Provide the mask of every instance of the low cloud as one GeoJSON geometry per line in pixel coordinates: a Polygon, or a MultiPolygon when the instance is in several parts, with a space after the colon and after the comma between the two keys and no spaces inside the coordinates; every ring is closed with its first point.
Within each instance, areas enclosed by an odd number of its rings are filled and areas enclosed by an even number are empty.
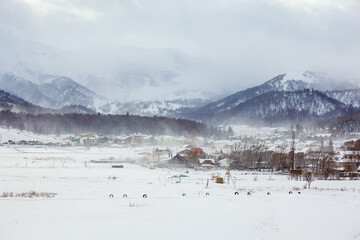
{"type": "MultiPolygon", "coordinates": [[[[283,72],[312,70],[322,72],[326,72],[339,78],[360,77],[360,51],[360,2],[355,0],[306,0],[302,1],[288,0],[204,0],[194,1],[156,0],[152,1],[138,0],[109,1],[89,0],[12,0],[0,2],[0,24],[1,48],[0,69],[8,69],[11,62],[16,62],[18,44],[31,41],[45,44],[79,57],[76,68],[58,63],[59,72],[70,75],[77,75],[94,72],[94,66],[99,65],[103,67],[95,74],[99,78],[106,78],[109,85],[113,81],[117,81],[116,86],[123,86],[126,82],[119,80],[131,67],[141,69],[145,72],[158,71],[166,75],[168,69],[172,87],[193,83],[194,87],[202,87],[204,82],[211,91],[232,91],[252,86],[283,72]],[[167,54],[159,53],[149,56],[126,50],[136,48],[159,52],[173,49],[186,56],[183,63],[174,63],[176,56],[169,61],[167,54]]],[[[155,87],[165,83],[158,79],[149,79],[149,87],[155,87]]],[[[43,63],[43,71],[49,68],[54,72],[57,66],[51,66],[43,63]]],[[[92,85],[91,78],[83,78],[79,80],[92,85]]],[[[134,81],[129,76],[128,81],[134,81]]],[[[145,84],[141,79],[140,84],[145,84]]]]}

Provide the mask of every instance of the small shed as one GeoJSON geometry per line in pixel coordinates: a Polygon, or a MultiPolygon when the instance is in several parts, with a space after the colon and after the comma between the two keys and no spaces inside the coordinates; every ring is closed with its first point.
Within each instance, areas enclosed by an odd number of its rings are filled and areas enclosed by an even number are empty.
{"type": "Polygon", "coordinates": [[[182,174],[178,175],[176,175],[169,177],[169,182],[172,183],[182,183],[184,180],[188,182],[189,180],[189,176],[182,174]]]}

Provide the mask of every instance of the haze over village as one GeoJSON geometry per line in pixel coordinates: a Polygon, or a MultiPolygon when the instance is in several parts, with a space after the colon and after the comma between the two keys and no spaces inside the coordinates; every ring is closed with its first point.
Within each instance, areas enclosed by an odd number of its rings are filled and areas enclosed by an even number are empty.
{"type": "Polygon", "coordinates": [[[75,0],[13,0],[0,2],[0,213],[0,240],[43,239],[225,239],[295,239],[360,240],[360,54],[360,3],[355,0],[244,0],[184,1],[160,0],[91,1],[75,0]]]}

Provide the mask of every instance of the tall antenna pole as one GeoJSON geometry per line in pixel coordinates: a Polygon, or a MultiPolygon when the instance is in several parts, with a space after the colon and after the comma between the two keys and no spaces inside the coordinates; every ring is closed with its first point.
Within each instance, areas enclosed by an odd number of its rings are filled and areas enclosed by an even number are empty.
{"type": "Polygon", "coordinates": [[[296,167],[295,162],[295,132],[293,128],[293,126],[291,127],[292,135],[291,151],[291,160],[293,164],[293,169],[297,168],[296,167]]]}

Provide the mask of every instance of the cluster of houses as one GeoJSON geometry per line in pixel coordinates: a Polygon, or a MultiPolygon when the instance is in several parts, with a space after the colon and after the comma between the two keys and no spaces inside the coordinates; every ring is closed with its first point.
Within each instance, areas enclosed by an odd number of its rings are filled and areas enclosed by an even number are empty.
{"type": "MultiPolygon", "coordinates": [[[[193,168],[206,170],[210,170],[216,168],[228,169],[233,168],[234,160],[232,159],[230,154],[232,150],[223,145],[226,148],[204,147],[202,148],[189,146],[184,146],[182,150],[174,153],[169,149],[167,148],[162,149],[158,148],[153,149],[152,154],[152,158],[150,164],[150,168],[162,167],[167,168],[193,168]]],[[[325,147],[316,147],[318,148],[312,147],[301,148],[295,151],[295,164],[288,169],[295,167],[297,169],[306,169],[314,171],[320,171],[325,167],[321,165],[325,158],[331,156],[332,170],[338,173],[353,172],[356,178],[360,178],[360,152],[350,151],[335,151],[327,146],[325,147]]],[[[286,149],[275,146],[264,150],[253,156],[253,165],[242,168],[247,170],[268,171],[274,171],[278,170],[273,162],[273,155],[282,151],[287,162],[289,159],[289,154],[290,148],[286,149]]]]}
{"type": "MultiPolygon", "coordinates": [[[[237,169],[243,169],[263,171],[273,171],[279,170],[273,163],[274,154],[283,155],[287,158],[291,150],[291,131],[276,131],[273,135],[243,136],[235,136],[225,140],[208,139],[189,137],[161,136],[154,136],[137,133],[113,137],[98,135],[94,133],[83,133],[75,134],[70,140],[71,145],[90,146],[112,145],[116,144],[130,146],[169,146],[164,148],[154,148],[152,152],[146,156],[150,168],[162,167],[173,168],[195,168],[206,169],[221,168],[228,169],[232,164],[233,160],[231,153],[235,144],[245,143],[249,146],[261,146],[261,149],[255,150],[259,153],[247,157],[252,158],[251,165],[244,161],[244,166],[237,164],[237,169]]],[[[356,168],[359,169],[359,153],[340,151],[339,142],[336,148],[332,146],[331,137],[328,133],[313,135],[311,139],[296,139],[296,144],[294,154],[294,168],[315,169],[318,167],[314,163],[319,152],[333,152],[332,157],[335,164],[335,168],[340,171],[344,171],[356,163],[356,168]],[[323,144],[323,139],[329,143],[323,144]]],[[[304,133],[302,138],[307,137],[304,133]]],[[[251,147],[247,149],[252,151],[251,147]]]]}
{"type": "Polygon", "coordinates": [[[99,135],[95,133],[77,133],[68,139],[73,146],[100,146],[117,144],[120,145],[157,145],[157,144],[174,146],[175,145],[179,146],[190,143],[195,140],[191,137],[185,137],[165,136],[155,137],[151,135],[141,134],[143,133],[137,133],[125,135],[115,136],[109,136],[99,135]]]}
{"type": "MultiPolygon", "coordinates": [[[[256,154],[245,156],[251,158],[250,162],[243,161],[237,162],[236,169],[243,169],[263,171],[272,171],[280,170],[273,164],[274,156],[289,158],[292,147],[292,132],[287,130],[277,130],[269,134],[259,134],[251,136],[233,136],[228,139],[220,140],[212,138],[205,139],[200,137],[155,136],[138,133],[116,136],[106,136],[93,133],[77,133],[73,136],[69,137],[62,142],[54,143],[43,143],[39,141],[14,141],[10,140],[2,144],[37,145],[72,146],[114,146],[118,145],[133,146],[148,148],[155,146],[162,146],[157,148],[153,148],[152,152],[147,151],[143,157],[152,168],[160,167],[175,168],[194,168],[205,169],[222,168],[227,169],[234,166],[234,156],[232,155],[235,145],[240,144],[243,148],[246,144],[248,151],[258,151],[256,154]],[[258,149],[253,150],[254,146],[258,149]]],[[[320,164],[315,161],[320,159],[319,153],[331,153],[331,158],[335,169],[339,171],[360,171],[360,152],[340,150],[344,141],[338,141],[333,145],[330,134],[326,133],[309,134],[305,132],[300,133],[296,133],[294,152],[294,163],[293,168],[310,169],[316,170],[320,164]]]]}
{"type": "Polygon", "coordinates": [[[210,170],[217,166],[216,161],[214,155],[210,155],[211,153],[210,151],[207,155],[202,148],[193,147],[187,144],[181,151],[177,152],[174,157],[171,149],[163,149],[155,148],[152,152],[152,159],[150,164],[150,168],[160,167],[173,168],[198,168],[203,169],[210,170]]]}

